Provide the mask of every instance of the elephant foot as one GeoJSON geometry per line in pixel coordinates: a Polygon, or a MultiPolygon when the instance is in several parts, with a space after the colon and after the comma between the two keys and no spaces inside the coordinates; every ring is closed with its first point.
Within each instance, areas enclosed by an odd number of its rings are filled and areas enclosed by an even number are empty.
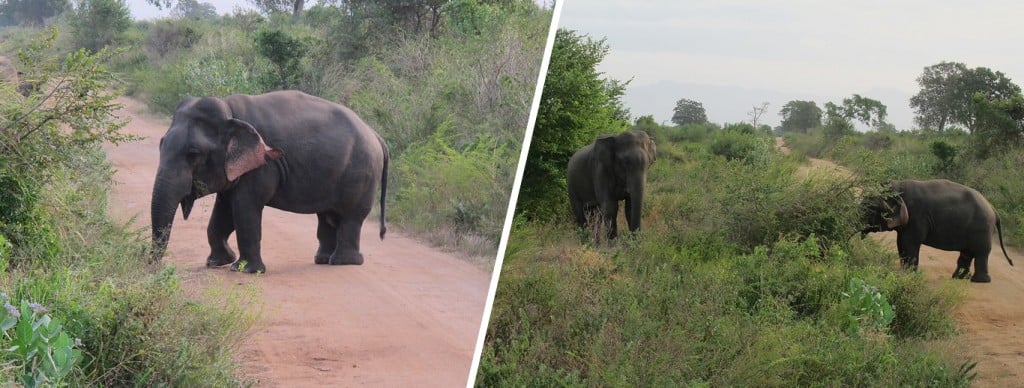
{"type": "Polygon", "coordinates": [[[986,273],[976,273],[969,279],[973,283],[989,283],[992,281],[991,280],[990,276],[986,273]]]}
{"type": "Polygon", "coordinates": [[[234,263],[237,259],[233,255],[225,257],[215,257],[214,255],[210,255],[206,261],[206,267],[218,267],[234,263]]]}
{"type": "Polygon", "coordinates": [[[324,255],[319,254],[315,255],[314,260],[315,264],[319,264],[322,265],[326,264],[330,264],[331,258],[330,260],[330,255],[324,255]]]}
{"type": "Polygon", "coordinates": [[[329,261],[329,265],[359,265],[363,264],[364,260],[363,255],[358,252],[350,252],[339,255],[336,253],[332,255],[329,261]]]}
{"type": "Polygon", "coordinates": [[[232,264],[230,268],[232,271],[248,273],[265,273],[265,265],[261,262],[250,262],[246,260],[238,260],[232,264]]]}
{"type": "Polygon", "coordinates": [[[971,275],[968,268],[957,268],[952,275],[953,280],[954,279],[966,279],[971,275]]]}

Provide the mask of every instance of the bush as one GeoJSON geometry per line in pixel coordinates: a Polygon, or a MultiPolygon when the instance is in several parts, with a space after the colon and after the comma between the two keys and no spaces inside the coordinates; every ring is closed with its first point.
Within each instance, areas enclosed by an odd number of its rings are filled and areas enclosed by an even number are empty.
{"type": "MultiPolygon", "coordinates": [[[[149,244],[139,232],[109,221],[106,213],[112,173],[101,145],[133,139],[119,131],[125,122],[113,115],[115,94],[110,89],[111,74],[102,63],[109,59],[107,50],[94,54],[81,49],[64,56],[50,56],[57,31],[50,31],[20,52],[21,61],[35,68],[49,93],[24,99],[0,99],[0,149],[0,202],[0,233],[13,244],[0,243],[0,287],[13,300],[28,300],[47,306],[49,313],[19,311],[22,320],[31,319],[32,334],[22,328],[13,336],[0,339],[0,348],[10,350],[9,344],[17,345],[14,369],[0,368],[0,384],[15,379],[7,374],[16,372],[24,385],[60,379],[70,386],[183,385],[241,386],[230,354],[253,322],[252,313],[244,311],[233,292],[225,303],[223,295],[198,299],[186,295],[174,270],[147,266],[149,244]],[[76,350],[81,350],[79,367],[69,367],[77,356],[76,350]],[[19,353],[32,345],[37,353],[19,353]],[[82,340],[69,348],[70,337],[82,340]]],[[[6,362],[10,354],[1,354],[6,362]]]]}
{"type": "Polygon", "coordinates": [[[103,48],[116,43],[120,40],[122,35],[131,25],[129,10],[124,0],[84,0],[77,3],[70,17],[70,24],[73,31],[72,35],[77,47],[86,49],[96,52],[103,48]]]}

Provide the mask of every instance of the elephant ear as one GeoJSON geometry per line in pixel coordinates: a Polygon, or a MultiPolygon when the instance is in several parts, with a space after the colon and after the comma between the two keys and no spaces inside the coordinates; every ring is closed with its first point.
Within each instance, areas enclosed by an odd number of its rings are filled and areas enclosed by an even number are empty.
{"type": "Polygon", "coordinates": [[[614,135],[606,135],[598,138],[594,144],[594,154],[598,162],[602,165],[610,166],[613,162],[615,153],[616,139],[614,135]]]}
{"type": "Polygon", "coordinates": [[[897,202],[897,206],[899,207],[898,215],[886,220],[887,226],[890,229],[894,229],[901,226],[906,225],[909,221],[909,212],[905,203],[901,196],[896,197],[897,202]]]}
{"type": "Polygon", "coordinates": [[[283,151],[267,146],[260,135],[252,125],[242,120],[231,118],[229,120],[230,128],[226,154],[225,170],[228,180],[233,182],[247,172],[266,164],[266,158],[277,159],[283,156],[283,151]]]}

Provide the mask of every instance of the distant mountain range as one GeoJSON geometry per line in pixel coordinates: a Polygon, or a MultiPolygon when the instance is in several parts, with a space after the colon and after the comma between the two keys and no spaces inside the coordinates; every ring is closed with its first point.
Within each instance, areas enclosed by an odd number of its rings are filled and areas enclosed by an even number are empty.
{"type": "MultiPolygon", "coordinates": [[[[748,113],[763,102],[770,102],[767,111],[758,122],[774,127],[780,124],[781,119],[778,114],[783,105],[792,100],[813,100],[824,110],[825,103],[831,101],[838,104],[855,93],[877,100],[886,105],[888,114],[887,120],[895,125],[898,130],[913,129],[913,113],[909,105],[909,100],[912,94],[893,89],[872,89],[864,91],[851,91],[848,95],[825,96],[732,86],[708,85],[663,81],[658,83],[643,85],[629,85],[623,100],[634,118],[646,115],[653,115],[657,123],[670,124],[676,101],[685,98],[701,102],[705,108],[709,121],[720,124],[750,121],[748,113]]],[[[860,131],[869,129],[859,123],[855,123],[860,131]]]]}

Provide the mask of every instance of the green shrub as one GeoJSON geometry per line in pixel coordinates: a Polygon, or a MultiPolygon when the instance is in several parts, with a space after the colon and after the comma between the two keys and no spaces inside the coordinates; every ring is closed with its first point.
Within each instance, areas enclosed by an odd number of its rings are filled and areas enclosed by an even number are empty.
{"type": "MultiPolygon", "coordinates": [[[[0,303],[3,307],[0,311],[0,345],[4,352],[3,357],[5,368],[13,366],[16,381],[26,387],[34,387],[48,385],[59,386],[82,359],[82,351],[76,348],[77,339],[73,340],[64,330],[60,320],[50,317],[47,313],[47,309],[41,305],[23,300],[20,304],[20,308],[11,305],[6,294],[0,291],[0,303]]],[[[0,378],[0,382],[13,383],[6,380],[8,370],[0,378]]]]}

